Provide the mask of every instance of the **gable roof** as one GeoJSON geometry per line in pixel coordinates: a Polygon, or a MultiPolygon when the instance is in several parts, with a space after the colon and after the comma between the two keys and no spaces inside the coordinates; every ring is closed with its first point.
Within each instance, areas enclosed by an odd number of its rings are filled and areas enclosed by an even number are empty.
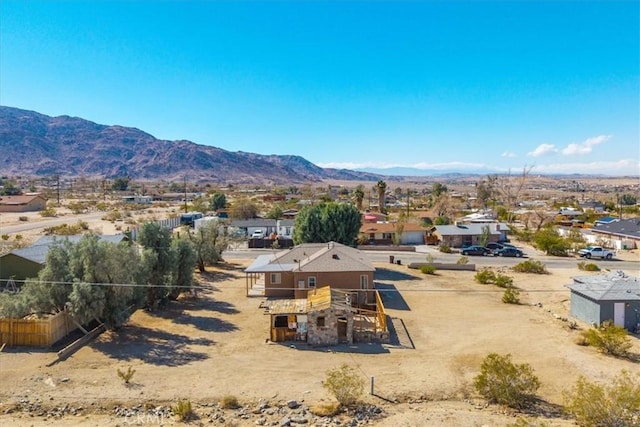
{"type": "Polygon", "coordinates": [[[326,243],[310,243],[302,244],[290,249],[273,254],[258,256],[254,262],[244,272],[282,272],[286,271],[295,272],[333,272],[356,271],[375,271],[374,267],[360,250],[334,242],[326,243]]]}
{"type": "MultiPolygon", "coordinates": [[[[398,223],[388,222],[382,222],[378,223],[363,223],[360,229],[360,233],[396,233],[398,228],[398,223]]],[[[430,227],[425,227],[419,224],[415,223],[403,223],[402,226],[402,232],[425,232],[430,230],[430,227]]]]}
{"type": "Polygon", "coordinates": [[[483,227],[488,227],[490,235],[500,235],[502,231],[506,231],[510,230],[509,225],[502,223],[471,223],[469,224],[445,225],[440,225],[434,226],[437,232],[444,236],[449,235],[483,235],[483,227]]]}
{"type": "Polygon", "coordinates": [[[31,194],[27,195],[18,195],[0,196],[0,205],[12,205],[10,206],[19,205],[26,205],[38,198],[42,199],[42,200],[46,201],[46,198],[41,194],[31,194]]]}
{"type": "Polygon", "coordinates": [[[618,236],[635,238],[636,239],[640,239],[640,218],[631,218],[603,224],[600,223],[591,229],[594,233],[617,235],[618,236]]]}
{"type": "MultiPolygon", "coordinates": [[[[39,264],[45,264],[47,255],[51,247],[55,244],[60,244],[66,241],[68,241],[73,244],[78,243],[84,235],[72,235],[70,236],[44,236],[35,241],[33,245],[23,248],[15,249],[10,252],[12,254],[39,264]]],[[[119,243],[129,238],[124,234],[117,234],[115,235],[98,235],[99,241],[104,242],[119,243]]]]}
{"type": "Polygon", "coordinates": [[[640,277],[630,277],[620,271],[602,275],[575,277],[574,283],[566,286],[573,292],[597,301],[640,301],[640,277]]]}

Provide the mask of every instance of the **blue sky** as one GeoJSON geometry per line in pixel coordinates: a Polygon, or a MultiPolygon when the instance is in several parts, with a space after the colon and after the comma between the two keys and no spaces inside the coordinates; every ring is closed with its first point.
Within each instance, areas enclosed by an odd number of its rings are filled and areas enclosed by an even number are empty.
{"type": "Polygon", "coordinates": [[[444,170],[502,172],[534,165],[533,173],[596,173],[640,176],[640,3],[636,1],[330,1],[61,1],[1,0],[0,5],[0,104],[54,115],[71,115],[102,123],[136,127],[164,140],[184,139],[233,151],[299,155],[321,166],[357,168],[401,166],[444,170]]]}

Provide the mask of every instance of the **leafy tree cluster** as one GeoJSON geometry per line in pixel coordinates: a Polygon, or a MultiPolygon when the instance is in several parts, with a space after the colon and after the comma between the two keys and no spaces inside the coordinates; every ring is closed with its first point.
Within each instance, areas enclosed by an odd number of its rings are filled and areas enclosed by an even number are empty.
{"type": "Polygon", "coordinates": [[[193,269],[197,258],[193,244],[187,239],[172,239],[169,230],[149,221],[142,226],[139,236],[139,240],[144,249],[140,251],[126,243],[117,244],[100,240],[96,234],[86,234],[76,245],[64,240],[57,242],[49,249],[45,266],[36,278],[27,281],[19,293],[14,295],[3,294],[0,298],[0,315],[8,317],[21,317],[28,314],[50,314],[66,310],[70,312],[78,322],[85,323],[98,318],[110,329],[117,329],[127,321],[131,305],[155,308],[162,299],[177,298],[179,293],[190,288],[193,282],[193,269]]]}
{"type": "Polygon", "coordinates": [[[8,196],[13,195],[17,195],[21,194],[21,190],[13,180],[4,179],[0,179],[0,195],[6,195],[8,196]]]}
{"type": "Polygon", "coordinates": [[[117,191],[124,191],[128,190],[130,182],[130,178],[126,177],[118,177],[113,181],[112,186],[112,190],[117,191]]]}
{"type": "Polygon", "coordinates": [[[307,206],[300,210],[295,220],[293,238],[295,244],[306,243],[324,243],[332,241],[347,245],[353,245],[356,241],[361,225],[361,216],[359,211],[354,205],[350,204],[331,202],[326,202],[315,205],[307,206]]]}

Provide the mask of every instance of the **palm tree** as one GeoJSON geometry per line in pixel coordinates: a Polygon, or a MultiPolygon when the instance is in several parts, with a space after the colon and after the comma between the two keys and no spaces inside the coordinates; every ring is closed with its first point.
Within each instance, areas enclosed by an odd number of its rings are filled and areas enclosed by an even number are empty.
{"type": "Polygon", "coordinates": [[[357,209],[361,211],[362,209],[362,205],[364,197],[365,193],[364,195],[363,187],[362,185],[358,185],[355,190],[354,193],[354,197],[357,209]]]}
{"type": "Polygon", "coordinates": [[[385,213],[386,209],[385,208],[385,199],[387,184],[382,180],[381,180],[377,182],[376,186],[378,194],[378,200],[379,212],[381,213],[385,213]]]}

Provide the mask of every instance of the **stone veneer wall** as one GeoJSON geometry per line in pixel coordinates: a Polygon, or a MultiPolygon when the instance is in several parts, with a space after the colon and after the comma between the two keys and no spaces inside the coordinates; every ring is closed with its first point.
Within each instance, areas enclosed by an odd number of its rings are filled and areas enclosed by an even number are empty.
{"type": "Polygon", "coordinates": [[[308,313],[307,335],[307,343],[314,346],[339,345],[338,332],[338,319],[344,316],[347,320],[347,325],[346,336],[348,345],[353,343],[353,313],[347,310],[337,310],[329,307],[329,309],[314,311],[308,313]],[[325,317],[325,327],[317,326],[318,317],[325,317]]]}

